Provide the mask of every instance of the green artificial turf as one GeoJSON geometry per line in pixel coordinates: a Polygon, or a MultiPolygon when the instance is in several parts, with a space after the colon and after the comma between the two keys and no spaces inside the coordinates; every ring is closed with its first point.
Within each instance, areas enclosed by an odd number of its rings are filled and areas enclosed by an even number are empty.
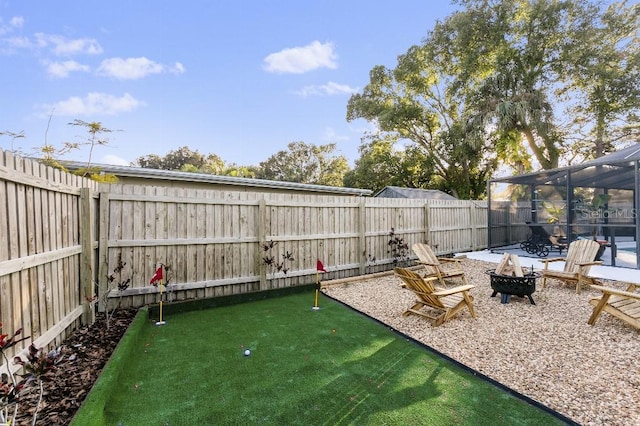
{"type": "Polygon", "coordinates": [[[407,425],[540,425],[563,424],[559,419],[432,353],[414,342],[328,298],[321,297],[320,310],[312,310],[313,292],[165,316],[166,326],[155,326],[155,320],[135,321],[139,330],[127,334],[84,405],[74,419],[73,425],[275,425],[407,425]],[[251,349],[251,356],[243,356],[244,349],[251,349]]]}

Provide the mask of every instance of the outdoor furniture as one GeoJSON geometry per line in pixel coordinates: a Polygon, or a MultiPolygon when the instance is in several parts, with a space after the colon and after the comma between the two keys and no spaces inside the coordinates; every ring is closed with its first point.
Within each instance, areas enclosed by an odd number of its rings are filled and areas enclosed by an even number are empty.
{"type": "Polygon", "coordinates": [[[435,276],[424,278],[414,272],[404,268],[397,267],[393,269],[395,273],[405,284],[405,288],[411,290],[417,297],[415,304],[404,312],[403,316],[413,314],[428,318],[434,326],[439,326],[452,317],[461,310],[467,306],[473,318],[477,317],[473,305],[473,298],[468,291],[476,286],[470,285],[464,285],[448,289],[441,289],[434,286],[434,282],[439,278],[435,276]]]}
{"type": "Polygon", "coordinates": [[[501,293],[501,303],[505,304],[509,302],[511,295],[516,295],[520,297],[527,297],[532,305],[536,305],[531,295],[535,290],[536,280],[541,275],[532,271],[528,273],[524,273],[519,261],[518,256],[513,254],[505,254],[495,270],[488,270],[487,273],[490,277],[491,287],[493,290],[491,297],[495,297],[497,293],[501,293]]]}
{"type": "Polygon", "coordinates": [[[443,264],[441,262],[453,263],[462,261],[460,259],[450,258],[441,258],[437,257],[432,249],[429,245],[421,243],[417,243],[412,246],[412,249],[418,258],[417,264],[418,263],[424,266],[423,278],[436,277],[442,286],[446,286],[445,279],[456,278],[460,278],[464,284],[467,284],[465,273],[463,270],[455,268],[443,268],[443,264]]]}
{"type": "Polygon", "coordinates": [[[602,261],[594,261],[600,246],[596,241],[586,239],[574,240],[569,246],[566,258],[561,258],[547,259],[543,260],[545,265],[542,273],[543,279],[541,287],[545,289],[547,278],[551,278],[563,281],[568,284],[575,284],[577,293],[581,293],[581,285],[586,284],[586,285],[601,284],[597,279],[588,275],[590,270],[591,266],[602,264],[602,261]],[[550,270],[548,268],[549,264],[558,261],[565,261],[564,268],[562,271],[550,270]]]}
{"type": "Polygon", "coordinates": [[[566,238],[562,239],[560,237],[554,236],[549,236],[549,240],[553,249],[553,247],[558,248],[560,256],[562,256],[563,249],[564,250],[568,249],[569,244],[566,242],[566,238]]]}
{"type": "Polygon", "coordinates": [[[634,291],[640,288],[640,284],[630,284],[625,291],[598,285],[592,285],[592,288],[602,291],[602,297],[590,299],[589,303],[594,306],[593,312],[588,321],[588,325],[594,325],[600,314],[604,311],[640,330],[640,293],[634,291]]]}
{"type": "Polygon", "coordinates": [[[546,257],[549,253],[553,245],[550,240],[550,234],[540,225],[535,225],[527,222],[531,232],[527,240],[521,243],[521,248],[530,254],[535,254],[541,257],[546,257]]]}

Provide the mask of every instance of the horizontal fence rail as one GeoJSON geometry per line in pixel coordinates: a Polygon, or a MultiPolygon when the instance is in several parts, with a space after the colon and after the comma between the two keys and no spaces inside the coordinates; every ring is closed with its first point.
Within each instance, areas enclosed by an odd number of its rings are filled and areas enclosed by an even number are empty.
{"type": "Polygon", "coordinates": [[[410,247],[416,242],[428,242],[441,255],[487,248],[487,202],[481,201],[386,199],[301,193],[264,193],[195,188],[155,185],[100,184],[0,151],[0,224],[2,231],[0,242],[0,320],[3,324],[2,334],[21,328],[32,337],[14,350],[16,355],[33,342],[42,347],[58,344],[77,325],[92,322],[96,310],[112,309],[116,306],[135,307],[159,302],[158,288],[148,283],[160,264],[166,265],[167,301],[221,296],[303,285],[315,282],[317,260],[321,260],[327,271],[321,279],[335,279],[390,270],[396,263],[413,259],[410,247]],[[409,250],[394,250],[393,240],[405,243],[409,250]],[[130,286],[124,291],[117,290],[117,283],[128,281],[130,286]]]}

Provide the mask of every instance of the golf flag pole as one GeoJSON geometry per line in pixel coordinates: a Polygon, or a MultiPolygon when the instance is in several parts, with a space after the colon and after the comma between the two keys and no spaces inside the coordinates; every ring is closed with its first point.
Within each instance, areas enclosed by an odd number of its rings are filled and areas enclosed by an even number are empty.
{"type": "Polygon", "coordinates": [[[324,267],[321,261],[318,258],[317,262],[316,273],[316,285],[315,292],[314,305],[311,309],[316,310],[320,309],[318,305],[318,300],[320,285],[319,276],[319,272],[327,272],[324,267]]]}
{"type": "Polygon", "coordinates": [[[155,325],[163,325],[167,323],[163,319],[163,302],[162,298],[164,289],[164,275],[163,271],[164,265],[160,263],[160,267],[156,271],[150,282],[150,284],[156,285],[157,282],[159,282],[160,293],[159,312],[159,321],[155,325]]]}

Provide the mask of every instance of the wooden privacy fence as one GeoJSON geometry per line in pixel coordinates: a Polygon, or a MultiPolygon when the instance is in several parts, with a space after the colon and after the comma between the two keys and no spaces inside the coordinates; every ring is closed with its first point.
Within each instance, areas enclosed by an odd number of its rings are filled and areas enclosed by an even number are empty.
{"type": "MultiPolygon", "coordinates": [[[[396,258],[389,244],[391,230],[409,246],[416,242],[428,242],[436,246],[439,254],[475,250],[486,246],[486,203],[473,201],[411,200],[364,198],[359,197],[235,192],[155,186],[114,184],[100,194],[100,292],[110,291],[112,297],[124,297],[124,305],[139,306],[158,301],[157,289],[147,283],[159,263],[168,265],[170,300],[211,297],[308,284],[314,281],[317,258],[323,262],[328,272],[323,278],[339,278],[390,269],[396,258]],[[106,278],[119,260],[126,264],[116,281],[131,278],[132,286],[123,292],[110,288],[106,278]]],[[[412,255],[409,249],[404,255],[412,255]]]]}
{"type": "Polygon", "coordinates": [[[0,320],[4,324],[0,333],[12,335],[14,331],[23,328],[23,336],[31,336],[32,340],[24,342],[7,354],[9,358],[23,350],[33,341],[39,347],[47,347],[59,343],[70,329],[74,329],[81,321],[92,322],[92,312],[84,301],[95,280],[93,263],[95,243],[93,220],[98,186],[95,182],[64,173],[36,162],[14,157],[10,152],[0,152],[0,320]]]}
{"type": "MultiPolygon", "coordinates": [[[[70,329],[93,321],[94,306],[87,301],[95,297],[103,301],[98,307],[105,309],[104,295],[111,295],[110,308],[121,297],[122,306],[137,306],[158,302],[157,288],[148,284],[159,263],[168,265],[168,299],[173,300],[221,296],[308,284],[315,282],[316,262],[320,258],[328,271],[322,279],[342,278],[391,269],[395,261],[411,256],[410,247],[414,242],[429,242],[440,255],[480,249],[487,246],[487,203],[479,201],[409,200],[303,194],[280,194],[120,184],[98,184],[0,151],[0,289],[0,321],[4,324],[2,333],[11,333],[22,326],[40,348],[59,343],[70,329]],[[410,248],[404,253],[395,253],[389,244],[391,231],[410,248]],[[122,293],[113,288],[115,283],[131,278],[131,286],[122,293]],[[125,265],[112,282],[106,278],[114,272],[119,258],[125,265]]],[[[23,351],[32,340],[26,340],[15,352],[23,351]]]]}

